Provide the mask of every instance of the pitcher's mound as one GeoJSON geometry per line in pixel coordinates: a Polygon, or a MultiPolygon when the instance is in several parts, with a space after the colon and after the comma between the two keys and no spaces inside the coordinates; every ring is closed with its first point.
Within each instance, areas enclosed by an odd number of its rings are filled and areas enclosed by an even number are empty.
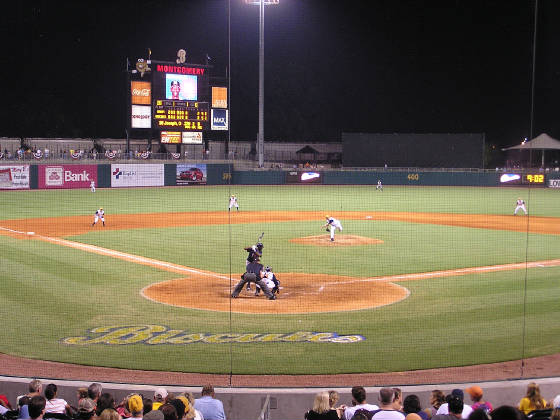
{"type": "Polygon", "coordinates": [[[335,241],[330,241],[330,235],[326,234],[327,235],[321,235],[296,238],[290,239],[290,242],[306,245],[323,246],[354,246],[363,245],[380,244],[384,242],[379,239],[364,237],[355,235],[339,234],[335,235],[335,241]]]}

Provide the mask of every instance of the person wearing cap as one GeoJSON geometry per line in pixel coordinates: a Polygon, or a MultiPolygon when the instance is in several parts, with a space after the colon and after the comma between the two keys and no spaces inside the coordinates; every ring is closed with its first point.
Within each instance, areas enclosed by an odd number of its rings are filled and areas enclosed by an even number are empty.
{"type": "Polygon", "coordinates": [[[479,386],[475,385],[464,389],[469,395],[473,403],[471,406],[474,411],[479,408],[484,409],[487,413],[493,410],[492,404],[483,400],[483,390],[479,386]]]}
{"type": "Polygon", "coordinates": [[[446,399],[448,402],[441,405],[437,411],[436,415],[443,414],[449,414],[448,404],[450,397],[456,397],[460,399],[463,403],[462,414],[462,418],[467,419],[473,410],[471,406],[467,404],[464,404],[464,392],[460,389],[453,389],[450,395],[447,396],[446,399]]]}
{"type": "Polygon", "coordinates": [[[214,398],[215,394],[214,389],[212,385],[205,385],[202,390],[201,394],[201,398],[195,400],[195,409],[199,411],[205,420],[226,420],[226,417],[222,402],[219,400],[214,398]]]}
{"type": "Polygon", "coordinates": [[[326,222],[322,227],[323,228],[327,228],[327,229],[330,233],[330,240],[334,242],[335,234],[336,229],[339,229],[339,232],[343,230],[340,220],[334,218],[328,215],[325,216],[326,222]]]}
{"type": "Polygon", "coordinates": [[[130,420],[141,420],[143,416],[143,401],[141,396],[137,394],[133,394],[128,398],[127,405],[128,410],[131,414],[130,420]]]}
{"type": "Polygon", "coordinates": [[[105,225],[104,211],[102,207],[101,206],[94,214],[94,221],[91,226],[95,226],[97,223],[100,218],[104,227],[105,225]]]}
{"type": "Polygon", "coordinates": [[[447,402],[448,414],[437,414],[431,418],[434,420],[449,420],[466,419],[469,417],[465,417],[461,414],[464,412],[464,405],[463,400],[458,393],[448,395],[448,404],[447,402]]]}
{"type": "Polygon", "coordinates": [[[89,420],[94,416],[95,412],[95,402],[90,398],[81,398],[78,403],[78,407],[77,412],[74,419],[85,420],[89,420]]]}
{"type": "Polygon", "coordinates": [[[152,408],[154,410],[156,410],[164,404],[165,404],[168,393],[166,389],[162,387],[158,388],[154,391],[154,398],[152,408]]]}

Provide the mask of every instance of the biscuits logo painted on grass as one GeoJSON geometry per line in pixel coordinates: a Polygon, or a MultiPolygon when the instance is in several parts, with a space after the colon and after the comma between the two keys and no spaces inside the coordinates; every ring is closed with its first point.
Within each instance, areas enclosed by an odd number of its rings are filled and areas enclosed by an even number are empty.
{"type": "Polygon", "coordinates": [[[151,345],[204,343],[211,344],[236,343],[275,343],[282,342],[335,343],[353,343],[364,341],[365,337],[358,335],[339,335],[333,332],[308,332],[302,331],[286,333],[213,333],[191,332],[183,330],[175,330],[161,325],[138,325],[136,326],[110,326],[94,328],[88,331],[88,335],[80,337],[70,337],[62,340],[63,344],[74,345],[91,345],[95,344],[118,345],[143,344],[151,345]]]}

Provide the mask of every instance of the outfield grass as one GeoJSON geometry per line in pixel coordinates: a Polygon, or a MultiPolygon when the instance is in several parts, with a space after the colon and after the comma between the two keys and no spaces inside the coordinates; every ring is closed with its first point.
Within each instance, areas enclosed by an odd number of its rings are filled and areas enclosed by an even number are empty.
{"type": "MultiPolygon", "coordinates": [[[[539,268],[402,282],[411,295],[399,303],[368,310],[301,315],[254,315],[221,313],[165,306],[142,298],[139,290],[152,283],[177,278],[177,274],[39,241],[21,240],[0,235],[1,290],[0,301],[4,330],[0,351],[35,358],[95,365],[161,370],[241,374],[248,373],[271,374],[379,372],[466,365],[510,360],[557,352],[560,344],[560,267],[539,268]],[[194,333],[250,333],[335,332],[340,335],[362,335],[366,340],[347,344],[314,342],[147,344],[112,345],[108,344],[68,345],[64,338],[87,336],[90,329],[99,327],[153,325],[194,333]]],[[[245,253],[242,248],[254,242],[259,232],[266,231],[264,260],[279,272],[308,272],[367,277],[559,258],[560,242],[559,236],[374,220],[343,220],[344,232],[384,240],[383,245],[325,248],[289,243],[290,238],[320,234],[321,221],[178,227],[121,231],[98,230],[68,239],[219,273],[243,272],[245,253]]],[[[418,187],[387,187],[380,193],[370,186],[232,187],[155,188],[98,190],[94,195],[87,190],[0,192],[0,220],[71,215],[92,215],[97,207],[104,206],[109,224],[112,214],[121,214],[226,210],[230,192],[238,194],[241,210],[319,210],[334,214],[338,211],[394,211],[484,214],[512,214],[516,197],[524,197],[533,216],[559,217],[560,192],[549,189],[418,187]]]]}

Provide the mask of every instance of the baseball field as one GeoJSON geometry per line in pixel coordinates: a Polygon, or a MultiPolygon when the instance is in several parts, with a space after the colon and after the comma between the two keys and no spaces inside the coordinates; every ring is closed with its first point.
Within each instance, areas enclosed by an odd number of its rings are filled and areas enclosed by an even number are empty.
{"type": "Polygon", "coordinates": [[[249,374],[325,374],[404,371],[499,362],[558,353],[560,346],[560,195],[558,190],[543,188],[412,187],[387,185],[381,193],[372,186],[214,186],[81,190],[0,191],[0,311],[4,324],[0,352],[35,359],[120,368],[186,372],[249,374]],[[280,281],[280,292],[275,302],[243,291],[238,299],[230,299],[231,291],[244,271],[247,253],[243,248],[254,244],[263,231],[263,264],[271,266],[280,281]],[[332,243],[323,227],[326,214],[339,219],[344,227],[332,243]],[[513,215],[517,197],[524,198],[530,215],[513,215]],[[97,208],[104,207],[107,226],[91,225],[97,208]],[[237,194],[240,210],[227,212],[229,195],[237,194]]]}

